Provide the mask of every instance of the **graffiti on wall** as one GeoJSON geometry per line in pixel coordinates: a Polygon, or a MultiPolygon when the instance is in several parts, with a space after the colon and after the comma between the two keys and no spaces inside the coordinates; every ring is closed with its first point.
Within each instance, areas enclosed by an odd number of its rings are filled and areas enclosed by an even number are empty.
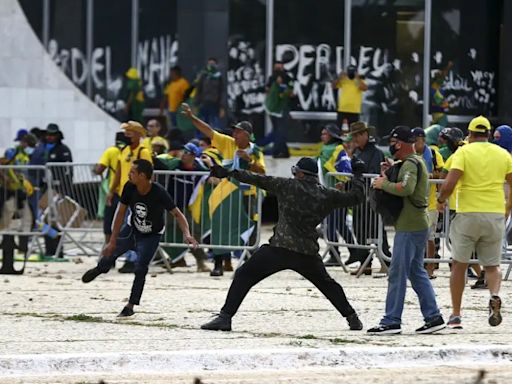
{"type": "MultiPolygon", "coordinates": [[[[53,39],[49,41],[48,52],[51,58],[76,86],[85,92],[87,81],[92,81],[92,93],[91,98],[100,108],[115,116],[125,108],[124,89],[124,72],[129,68],[129,63],[126,63],[126,69],[118,70],[123,67],[118,62],[114,63],[115,55],[111,46],[95,47],[92,52],[90,61],[81,49],[75,47],[69,48],[60,48],[58,42],[53,39]]],[[[178,42],[169,35],[164,35],[139,42],[137,52],[137,67],[141,76],[145,93],[146,103],[161,97],[161,92],[168,78],[170,68],[176,64],[178,59],[178,42]]]]}

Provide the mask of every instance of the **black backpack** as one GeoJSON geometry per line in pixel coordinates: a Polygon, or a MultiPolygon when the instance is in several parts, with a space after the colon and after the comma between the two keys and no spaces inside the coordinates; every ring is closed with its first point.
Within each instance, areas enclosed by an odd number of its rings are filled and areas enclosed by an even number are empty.
{"type": "MultiPolygon", "coordinates": [[[[394,225],[398,219],[403,208],[403,197],[397,196],[378,189],[371,188],[369,196],[370,206],[376,213],[380,214],[385,225],[394,225]]],[[[405,161],[410,161],[416,164],[417,168],[417,183],[420,180],[422,172],[422,168],[418,160],[409,158],[404,161],[396,163],[388,169],[385,173],[389,181],[395,183],[398,181],[398,176],[401,168],[405,161]]],[[[427,205],[421,204],[417,204],[408,196],[409,200],[413,206],[419,209],[423,209],[427,207],[427,205]]]]}

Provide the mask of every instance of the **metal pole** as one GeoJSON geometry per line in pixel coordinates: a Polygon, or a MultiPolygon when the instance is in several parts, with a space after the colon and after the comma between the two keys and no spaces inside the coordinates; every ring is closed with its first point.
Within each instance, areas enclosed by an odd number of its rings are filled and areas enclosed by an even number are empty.
{"type": "Polygon", "coordinates": [[[430,68],[431,46],[431,22],[432,4],[432,0],[425,0],[425,9],[424,32],[424,42],[423,85],[423,110],[422,123],[424,129],[429,125],[429,117],[430,95],[430,68]]]}
{"type": "MultiPolygon", "coordinates": [[[[273,56],[274,42],[274,0],[267,0],[266,3],[266,76],[268,77],[272,73],[274,60],[273,56]]],[[[269,115],[265,113],[265,133],[268,134],[271,129],[271,124],[269,115]]]]}
{"type": "MultiPolygon", "coordinates": [[[[88,0],[86,6],[86,54],[88,66],[89,70],[91,67],[93,48],[93,43],[94,13],[94,0],[88,0]]],[[[89,72],[89,75],[87,76],[86,85],[86,92],[89,98],[93,99],[92,98],[93,91],[92,86],[92,77],[89,72]]]]}
{"type": "Polygon", "coordinates": [[[43,0],[43,19],[42,34],[42,38],[44,49],[47,50],[48,48],[49,39],[50,19],[50,0],[43,0]]]}
{"type": "Polygon", "coordinates": [[[344,19],[344,70],[350,65],[351,51],[351,26],[352,12],[351,14],[352,6],[352,0],[345,0],[344,19]]]}
{"type": "Polygon", "coordinates": [[[137,68],[137,49],[138,45],[139,25],[138,15],[139,7],[139,0],[132,0],[132,39],[131,44],[131,67],[137,68]]]}

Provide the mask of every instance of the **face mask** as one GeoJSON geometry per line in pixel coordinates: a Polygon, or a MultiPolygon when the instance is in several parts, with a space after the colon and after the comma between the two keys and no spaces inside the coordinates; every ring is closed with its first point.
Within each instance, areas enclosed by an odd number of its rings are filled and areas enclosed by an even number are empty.
{"type": "Polygon", "coordinates": [[[29,156],[33,154],[34,150],[34,148],[32,147],[26,147],[24,150],[27,155],[29,155],[29,156]]]}
{"type": "Polygon", "coordinates": [[[397,147],[396,149],[396,144],[394,144],[389,146],[389,150],[390,154],[394,157],[394,156],[398,151],[397,147]]]}

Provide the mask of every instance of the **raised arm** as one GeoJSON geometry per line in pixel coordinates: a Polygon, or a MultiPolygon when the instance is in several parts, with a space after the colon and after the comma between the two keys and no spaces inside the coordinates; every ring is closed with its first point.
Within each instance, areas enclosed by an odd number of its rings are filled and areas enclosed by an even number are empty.
{"type": "Polygon", "coordinates": [[[230,171],[220,166],[216,165],[211,169],[211,174],[213,177],[222,178],[231,177],[243,183],[250,184],[275,194],[284,187],[285,183],[287,179],[262,175],[242,170],[236,170],[230,171]]]}
{"type": "Polygon", "coordinates": [[[188,104],[184,103],[182,104],[183,108],[183,112],[182,113],[191,120],[192,124],[202,133],[207,137],[210,139],[213,139],[214,131],[207,123],[203,121],[193,114],[191,108],[188,104]]]}

